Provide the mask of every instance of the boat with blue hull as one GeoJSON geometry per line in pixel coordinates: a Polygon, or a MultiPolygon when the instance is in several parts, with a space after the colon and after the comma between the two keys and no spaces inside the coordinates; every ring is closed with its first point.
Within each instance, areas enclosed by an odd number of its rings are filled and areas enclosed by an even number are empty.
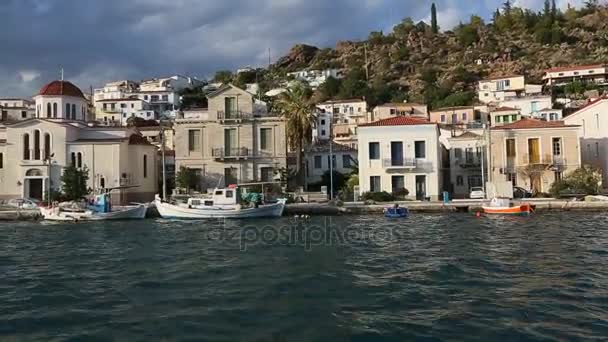
{"type": "Polygon", "coordinates": [[[388,218],[405,218],[409,216],[409,211],[408,209],[404,207],[399,207],[397,204],[393,207],[384,209],[384,216],[388,218]]]}

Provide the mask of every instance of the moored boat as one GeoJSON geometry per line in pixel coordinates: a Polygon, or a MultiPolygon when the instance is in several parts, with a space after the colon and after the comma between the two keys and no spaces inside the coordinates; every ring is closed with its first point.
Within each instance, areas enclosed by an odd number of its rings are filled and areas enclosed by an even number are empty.
{"type": "Polygon", "coordinates": [[[237,219],[271,217],[278,217],[282,216],[286,203],[286,199],[280,199],[275,203],[267,204],[263,204],[256,202],[250,206],[245,206],[240,199],[240,195],[237,187],[225,189],[215,189],[211,198],[188,198],[186,203],[173,204],[161,201],[158,195],[154,203],[161,217],[172,219],[196,219],[219,218],[232,218],[237,219]]]}
{"type": "Polygon", "coordinates": [[[113,208],[110,202],[109,194],[105,193],[96,196],[92,205],[80,208],[55,206],[48,208],[40,208],[41,214],[45,220],[54,221],[86,221],[111,220],[144,219],[146,215],[147,205],[143,204],[113,208]]]}
{"type": "Polygon", "coordinates": [[[511,215],[529,215],[532,211],[532,206],[528,203],[522,203],[518,205],[511,205],[510,200],[508,199],[495,198],[490,202],[489,206],[482,206],[483,212],[486,214],[511,215]]]}
{"type": "Polygon", "coordinates": [[[399,207],[396,203],[393,207],[387,208],[384,209],[384,216],[388,218],[404,218],[408,217],[409,213],[408,209],[404,207],[399,207]]]}

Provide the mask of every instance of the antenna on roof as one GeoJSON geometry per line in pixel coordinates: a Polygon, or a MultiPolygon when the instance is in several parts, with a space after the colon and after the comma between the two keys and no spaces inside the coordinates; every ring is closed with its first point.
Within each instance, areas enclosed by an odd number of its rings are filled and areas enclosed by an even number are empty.
{"type": "Polygon", "coordinates": [[[64,71],[63,67],[60,67],[61,81],[64,81],[64,71]]]}

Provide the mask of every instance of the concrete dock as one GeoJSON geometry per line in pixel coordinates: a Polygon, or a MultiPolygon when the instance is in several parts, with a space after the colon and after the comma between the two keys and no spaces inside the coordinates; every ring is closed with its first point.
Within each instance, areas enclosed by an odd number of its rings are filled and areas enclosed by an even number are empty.
{"type": "Polygon", "coordinates": [[[11,209],[0,209],[0,221],[18,221],[37,220],[41,218],[40,210],[11,209]]]}
{"type": "MultiPolygon", "coordinates": [[[[289,204],[286,208],[286,215],[318,215],[381,214],[385,208],[389,207],[396,203],[403,207],[408,208],[411,212],[428,213],[469,212],[471,213],[480,212],[484,203],[479,200],[453,201],[446,204],[442,202],[398,202],[371,204],[365,204],[361,202],[346,203],[342,206],[333,206],[326,203],[307,203],[289,204]]],[[[601,201],[593,202],[547,199],[531,199],[524,202],[530,203],[536,212],[551,211],[608,211],[608,201],[601,201]]],[[[521,201],[513,201],[513,203],[518,203],[521,201]]]]}

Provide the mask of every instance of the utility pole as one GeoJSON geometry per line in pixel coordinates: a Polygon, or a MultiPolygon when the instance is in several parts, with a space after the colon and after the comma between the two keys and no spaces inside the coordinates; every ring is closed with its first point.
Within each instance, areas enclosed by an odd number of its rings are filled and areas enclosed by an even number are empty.
{"type": "Polygon", "coordinates": [[[367,47],[367,43],[365,43],[364,46],[365,65],[366,79],[366,81],[369,81],[369,73],[368,60],[367,47]]]}
{"type": "Polygon", "coordinates": [[[162,176],[162,190],[163,200],[165,201],[167,200],[166,177],[166,170],[165,149],[165,137],[164,126],[162,125],[162,121],[161,119],[160,126],[161,150],[162,176]]]}
{"type": "Polygon", "coordinates": [[[333,149],[332,147],[333,143],[332,128],[333,120],[334,106],[332,102],[332,113],[329,122],[329,154],[330,158],[329,162],[330,178],[330,201],[333,200],[333,149]]]}
{"type": "MultiPolygon", "coordinates": [[[[484,191],[484,198],[487,198],[487,192],[485,180],[485,166],[484,159],[486,154],[485,153],[486,144],[485,143],[485,133],[482,140],[477,142],[482,144],[481,145],[481,171],[482,187],[484,191]]],[[[485,124],[483,124],[484,129],[484,133],[485,131],[485,124]]]]}

